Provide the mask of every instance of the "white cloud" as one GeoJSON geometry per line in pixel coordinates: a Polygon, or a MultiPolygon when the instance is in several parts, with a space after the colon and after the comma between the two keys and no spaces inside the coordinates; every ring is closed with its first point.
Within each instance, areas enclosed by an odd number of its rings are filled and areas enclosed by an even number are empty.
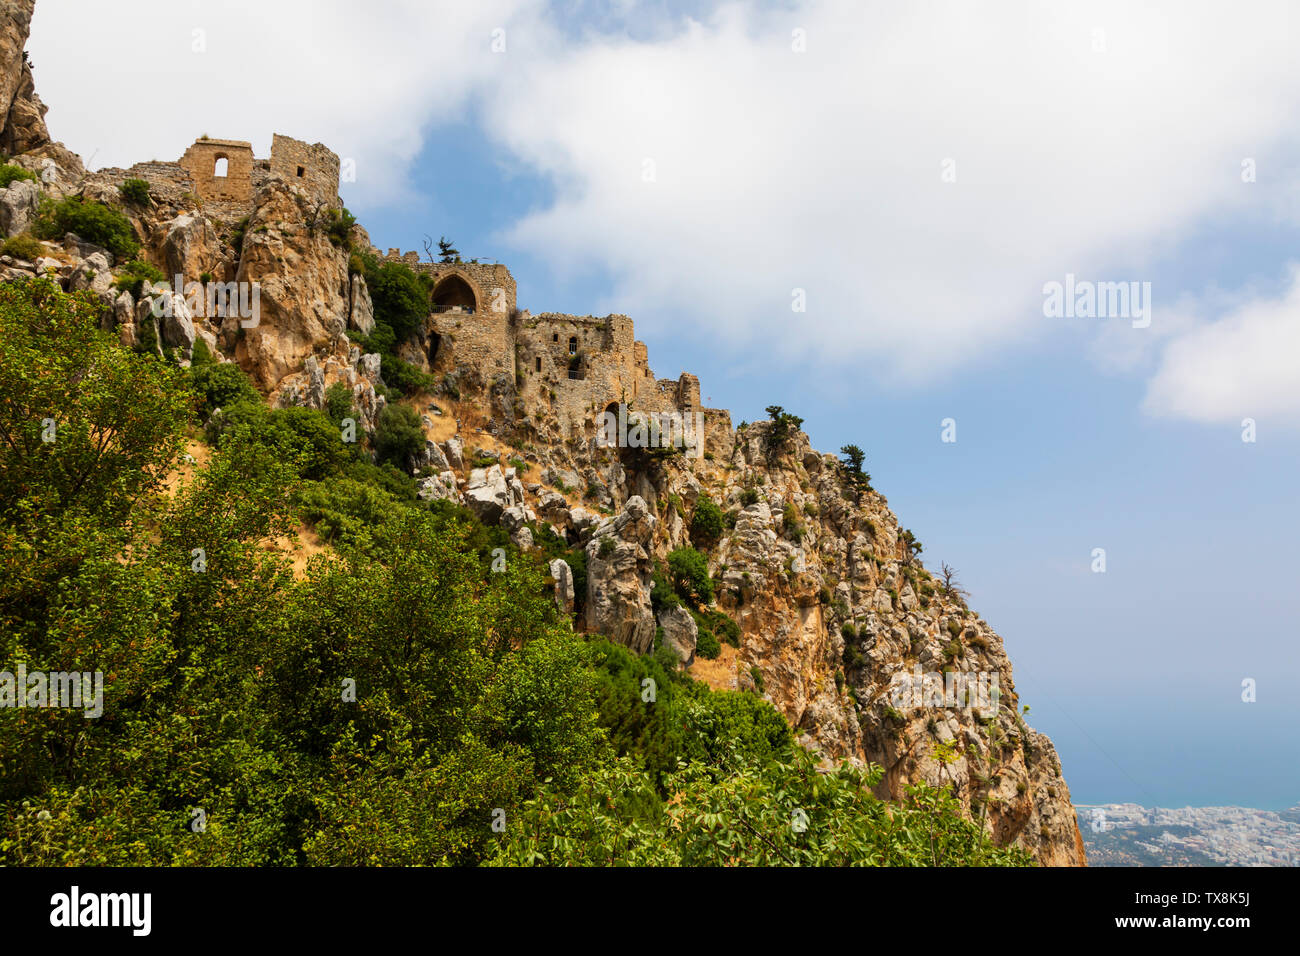
{"type": "Polygon", "coordinates": [[[52,131],[98,166],[177,156],[197,133],[253,139],[264,155],[272,130],[323,142],[359,163],[353,205],[402,198],[409,164],[440,124],[472,114],[511,157],[553,179],[557,199],[519,222],[509,239],[563,269],[596,268],[614,277],[612,294],[592,307],[627,312],[662,335],[705,336],[757,368],[849,368],[921,383],[1045,336],[1081,334],[1042,315],[1042,284],[1071,272],[1084,279],[1134,280],[1196,227],[1228,217],[1279,215],[1277,196],[1294,195],[1294,182],[1268,184],[1295,163],[1300,81],[1288,0],[1246,3],[1010,2],[977,6],[961,0],[869,5],[847,0],[802,0],[776,10],[730,3],[698,21],[666,19],[660,3],[624,3],[595,16],[582,4],[375,2],[139,1],[128,16],[108,4],[62,5],[40,0],[31,48],[52,131]],[[1259,160],[1260,181],[1247,187],[1239,177],[1246,156],[1259,160]],[[491,30],[506,28],[508,53],[490,53],[491,30]],[[191,30],[207,29],[207,53],[191,53],[191,30]],[[790,311],[795,288],[806,290],[807,313],[790,311]],[[794,29],[806,31],[807,53],[790,49],[794,29]],[[942,182],[941,163],[956,162],[957,182],[942,182]],[[655,182],[643,182],[646,159],[654,163],[655,182]]]}
{"type": "Polygon", "coordinates": [[[733,5],[654,43],[596,37],[495,87],[488,101],[491,127],[514,153],[551,175],[561,187],[557,202],[519,222],[512,240],[562,267],[595,263],[616,277],[608,305],[686,335],[707,329],[721,340],[773,348],[786,368],[793,357],[923,380],[1042,335],[1071,333],[1041,316],[1041,285],[1068,272],[1095,279],[1142,279],[1147,260],[1207,216],[1248,213],[1264,193],[1240,182],[1240,159],[1294,144],[1291,116],[1300,101],[1300,66],[1291,47],[1287,5],[971,4],[960,1],[870,6],[826,0],[778,13],[733,5]],[[793,288],[807,290],[808,313],[791,313],[793,288]],[[791,52],[791,30],[806,30],[807,53],[791,52]],[[957,183],[941,182],[943,159],[956,160],[957,183]],[[645,159],[655,162],[656,182],[642,181],[645,159]],[[1096,29],[1103,30],[1104,53],[1093,50],[1096,29]]]}
{"type": "Polygon", "coordinates": [[[1279,297],[1260,297],[1243,302],[1217,321],[1202,323],[1176,338],[1165,348],[1144,400],[1144,409],[1151,414],[1209,423],[1235,423],[1246,417],[1293,421],[1300,410],[1300,378],[1295,367],[1300,350],[1300,266],[1292,266],[1289,288],[1279,297]]]}
{"type": "Polygon", "coordinates": [[[399,200],[406,189],[407,172],[431,125],[460,117],[472,95],[502,69],[504,57],[491,52],[491,33],[497,27],[528,30],[536,8],[522,0],[477,0],[473,3],[391,0],[357,3],[346,0],[192,0],[134,0],[128,7],[98,2],[38,0],[30,43],[38,93],[51,109],[46,119],[53,136],[64,141],[94,168],[129,165],[147,159],[175,160],[199,134],[252,141],[257,156],[267,156],[273,131],[324,144],[356,161],[357,181],[344,188],[350,201],[377,202],[399,200]]]}

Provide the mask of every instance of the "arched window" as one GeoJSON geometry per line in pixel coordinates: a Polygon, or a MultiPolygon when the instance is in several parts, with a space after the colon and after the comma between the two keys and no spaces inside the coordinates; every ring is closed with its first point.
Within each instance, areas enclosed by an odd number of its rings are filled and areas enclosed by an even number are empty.
{"type": "Polygon", "coordinates": [[[445,277],[436,284],[433,294],[433,312],[443,312],[458,308],[471,313],[476,311],[477,302],[474,290],[461,276],[453,274],[445,277]]]}
{"type": "Polygon", "coordinates": [[[578,341],[576,336],[569,337],[569,355],[573,356],[577,354],[578,346],[578,341]]]}
{"type": "Polygon", "coordinates": [[[224,155],[219,154],[215,157],[213,176],[215,178],[226,178],[228,175],[228,158],[224,155]]]}

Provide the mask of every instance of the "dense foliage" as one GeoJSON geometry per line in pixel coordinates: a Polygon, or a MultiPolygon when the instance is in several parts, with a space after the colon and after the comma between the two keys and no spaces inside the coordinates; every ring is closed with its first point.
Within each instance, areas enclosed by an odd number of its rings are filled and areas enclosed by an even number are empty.
{"type": "Polygon", "coordinates": [[[42,196],[42,205],[33,227],[35,237],[45,239],[61,239],[68,233],[73,233],[83,240],[105,248],[121,261],[132,259],[139,250],[139,243],[129,220],[120,211],[104,204],[72,196],[56,202],[42,196]]]}
{"type": "Polygon", "coordinates": [[[942,793],[921,788],[904,806],[882,804],[868,793],[875,771],[819,771],[773,708],[752,693],[711,691],[679,673],[669,651],[643,657],[603,640],[576,636],[553,602],[543,554],[520,554],[500,527],[486,528],[459,506],[416,502],[409,479],[342,442],[336,422],[347,398],[339,394],[328,412],[264,408],[220,365],[182,372],[151,356],[124,351],[96,325],[99,306],[88,294],[67,296],[46,279],[0,285],[0,669],[103,672],[103,715],[58,708],[0,708],[0,865],[374,865],[516,863],[807,864],[1024,864],[1024,853],[994,848],[942,793]],[[333,546],[297,569],[276,545],[306,519],[333,546]],[[208,418],[211,460],[182,477],[173,467],[196,412],[208,418]]]}

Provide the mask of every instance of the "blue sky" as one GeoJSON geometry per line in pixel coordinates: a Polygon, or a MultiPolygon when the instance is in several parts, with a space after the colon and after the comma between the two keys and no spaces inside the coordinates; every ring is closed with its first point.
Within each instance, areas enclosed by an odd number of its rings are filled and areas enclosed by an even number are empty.
{"type": "Polygon", "coordinates": [[[928,3],[908,6],[813,2],[760,6],[667,3],[431,5],[315,3],[308,38],[294,4],[157,3],[154,56],[130,64],[162,101],[130,131],[88,93],[87,70],[119,68],[112,10],[96,4],[71,21],[40,4],[30,46],[52,133],[98,166],[177,156],[199,133],[250,139],[264,156],[272,130],[328,144],[358,168],[342,195],[380,248],[422,249],[424,235],[452,237],[463,254],[506,261],[528,310],[631,314],[658,377],[695,372],[710,403],[751,421],[774,403],[802,415],[816,448],[861,444],[876,486],[924,544],[927,565],[954,564],[976,607],[1004,638],[1030,722],[1055,740],[1075,802],[1282,807],[1300,804],[1300,678],[1296,482],[1300,451],[1300,294],[1292,273],[1300,214],[1300,152],[1292,119],[1300,105],[1300,68],[1286,42],[1293,15],[1285,4],[1192,5],[928,3]],[[1152,326],[1138,330],[1125,318],[1047,319],[1042,285],[1065,277],[1152,283],[1152,326]],[[228,27],[244,11],[262,21],[254,36],[228,27]],[[1241,702],[1242,679],[1257,680],[1257,702],[1241,702]],[[1256,419],[1257,441],[1242,442],[1242,418],[1256,419]],[[1106,548],[1107,572],[1089,570],[1096,547],[1106,548]],[[792,290],[806,290],[807,312],[791,312],[792,290]],[[952,417],[958,441],[941,442],[941,420],[952,417]]]}

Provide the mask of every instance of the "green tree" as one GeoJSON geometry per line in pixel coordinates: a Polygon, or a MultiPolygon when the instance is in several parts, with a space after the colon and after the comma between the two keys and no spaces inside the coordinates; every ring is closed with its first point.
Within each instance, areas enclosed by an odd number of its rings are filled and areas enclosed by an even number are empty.
{"type": "Polygon", "coordinates": [[[426,441],[419,414],[407,406],[388,403],[380,414],[376,427],[375,438],[375,448],[378,462],[388,462],[402,468],[408,467],[407,462],[424,448],[426,441]]]}
{"type": "Polygon", "coordinates": [[[724,516],[717,504],[707,496],[701,495],[697,502],[691,521],[691,536],[694,543],[698,546],[708,549],[716,544],[722,533],[724,526],[724,516]]]}
{"type": "Polygon", "coordinates": [[[684,547],[670,552],[667,559],[674,590],[693,605],[697,607],[711,603],[713,596],[712,580],[709,576],[707,559],[704,554],[691,547],[684,547]]]}

